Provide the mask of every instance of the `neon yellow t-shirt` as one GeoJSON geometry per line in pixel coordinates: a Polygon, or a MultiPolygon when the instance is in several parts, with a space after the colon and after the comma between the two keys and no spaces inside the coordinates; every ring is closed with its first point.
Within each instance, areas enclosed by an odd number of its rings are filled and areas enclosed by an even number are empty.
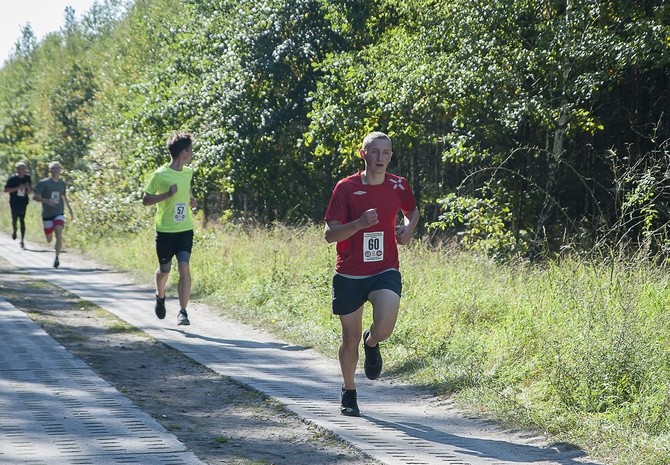
{"type": "Polygon", "coordinates": [[[145,189],[148,194],[155,195],[164,193],[168,191],[170,186],[176,183],[178,188],[177,193],[173,196],[156,204],[157,208],[155,219],[155,225],[156,231],[173,233],[187,231],[193,229],[193,220],[190,205],[190,195],[191,183],[193,172],[192,168],[184,166],[181,171],[176,171],[170,168],[169,165],[164,165],[156,170],[152,175],[145,189]]]}

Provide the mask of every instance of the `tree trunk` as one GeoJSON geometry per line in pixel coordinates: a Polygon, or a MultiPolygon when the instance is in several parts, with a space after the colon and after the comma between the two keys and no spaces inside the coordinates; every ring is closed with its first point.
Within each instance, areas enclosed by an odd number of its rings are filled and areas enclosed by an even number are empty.
{"type": "Polygon", "coordinates": [[[554,135],[553,145],[548,165],[547,179],[545,186],[545,198],[536,224],[533,250],[533,255],[539,254],[543,247],[542,246],[546,238],[545,229],[548,222],[553,214],[556,204],[554,197],[557,176],[564,150],[564,141],[569,119],[567,109],[567,102],[564,85],[561,103],[561,108],[554,135]]]}

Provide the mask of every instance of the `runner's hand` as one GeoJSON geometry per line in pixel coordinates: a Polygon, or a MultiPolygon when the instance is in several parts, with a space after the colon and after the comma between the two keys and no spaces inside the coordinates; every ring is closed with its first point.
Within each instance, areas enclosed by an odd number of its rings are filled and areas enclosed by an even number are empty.
{"type": "Polygon", "coordinates": [[[374,225],[378,224],[379,221],[378,216],[376,209],[372,208],[365,211],[358,220],[360,225],[361,225],[361,229],[364,229],[374,225]]]}
{"type": "Polygon", "coordinates": [[[396,241],[399,245],[405,245],[409,243],[411,238],[411,232],[409,228],[405,225],[397,226],[395,231],[396,241]]]}

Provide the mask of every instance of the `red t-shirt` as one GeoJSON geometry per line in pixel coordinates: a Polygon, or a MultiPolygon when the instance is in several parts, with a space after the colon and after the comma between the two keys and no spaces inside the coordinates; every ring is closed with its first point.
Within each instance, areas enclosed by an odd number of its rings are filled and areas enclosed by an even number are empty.
{"type": "Polygon", "coordinates": [[[376,207],[379,220],[378,224],[357,232],[347,239],[337,243],[337,257],[336,272],[354,276],[370,276],[391,269],[399,269],[398,251],[395,236],[395,230],[399,211],[408,213],[416,209],[416,201],[407,180],[402,177],[387,173],[384,182],[378,185],[363,184],[361,171],[339,181],[333,191],[325,216],[325,221],[339,221],[343,224],[356,220],[368,209],[376,207]]]}

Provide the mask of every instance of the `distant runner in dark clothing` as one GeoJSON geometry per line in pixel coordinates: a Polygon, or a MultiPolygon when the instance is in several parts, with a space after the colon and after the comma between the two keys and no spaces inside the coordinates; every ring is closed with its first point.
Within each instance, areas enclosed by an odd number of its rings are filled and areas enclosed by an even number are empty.
{"type": "Polygon", "coordinates": [[[9,200],[12,218],[12,239],[17,239],[17,221],[20,225],[21,240],[20,243],[21,247],[24,247],[25,229],[25,216],[31,190],[31,179],[30,175],[26,174],[26,164],[23,162],[17,162],[15,166],[17,172],[9,178],[3,191],[10,194],[9,200]]]}

